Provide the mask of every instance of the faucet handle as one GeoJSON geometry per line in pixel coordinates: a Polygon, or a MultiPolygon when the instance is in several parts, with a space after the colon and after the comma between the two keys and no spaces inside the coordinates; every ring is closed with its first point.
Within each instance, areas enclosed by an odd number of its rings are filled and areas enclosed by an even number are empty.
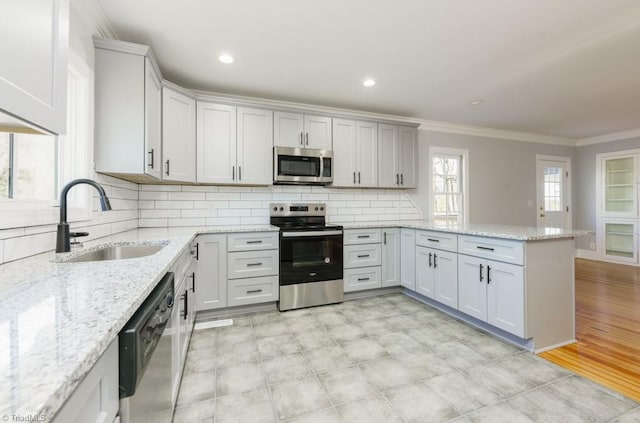
{"type": "Polygon", "coordinates": [[[70,238],[74,238],[85,237],[89,235],[89,233],[87,232],[70,232],[69,234],[70,238]]]}

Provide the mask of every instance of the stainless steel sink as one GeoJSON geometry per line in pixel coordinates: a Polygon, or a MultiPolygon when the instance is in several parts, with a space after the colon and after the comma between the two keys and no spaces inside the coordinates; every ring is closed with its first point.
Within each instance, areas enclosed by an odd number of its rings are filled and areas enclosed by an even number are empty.
{"type": "Polygon", "coordinates": [[[64,261],[67,262],[78,262],[99,261],[103,261],[125,259],[138,258],[152,255],[161,250],[165,246],[162,244],[158,244],[142,245],[134,244],[132,245],[123,245],[109,246],[74,257],[64,261]]]}

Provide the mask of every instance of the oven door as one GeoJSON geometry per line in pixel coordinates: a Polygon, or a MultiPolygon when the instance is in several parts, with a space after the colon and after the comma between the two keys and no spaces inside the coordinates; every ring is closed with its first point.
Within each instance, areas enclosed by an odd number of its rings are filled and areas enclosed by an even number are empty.
{"type": "Polygon", "coordinates": [[[343,230],[332,230],[290,231],[285,230],[280,233],[280,274],[279,278],[281,286],[303,283],[343,279],[343,230]]]}

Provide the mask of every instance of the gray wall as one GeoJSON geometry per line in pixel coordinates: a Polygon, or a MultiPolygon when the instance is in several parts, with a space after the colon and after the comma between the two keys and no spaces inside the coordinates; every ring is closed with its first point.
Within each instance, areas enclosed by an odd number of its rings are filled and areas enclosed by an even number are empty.
{"type": "MultiPolygon", "coordinates": [[[[576,156],[576,164],[574,172],[574,206],[574,225],[576,228],[596,230],[596,160],[596,155],[602,153],[606,153],[640,148],[640,138],[634,138],[630,139],[577,147],[576,156]]],[[[595,242],[595,236],[577,238],[577,248],[584,249],[590,249],[590,243],[595,242]]]]}
{"type": "Polygon", "coordinates": [[[575,147],[569,147],[546,144],[486,138],[474,136],[443,133],[419,130],[418,154],[419,172],[418,188],[410,193],[417,206],[422,209],[425,218],[429,217],[428,200],[431,189],[428,185],[429,161],[429,146],[435,146],[465,149],[469,151],[469,218],[471,223],[488,223],[514,225],[536,226],[536,154],[572,157],[572,167],[575,162],[575,147]],[[528,205],[529,200],[533,201],[533,207],[528,205]]]}

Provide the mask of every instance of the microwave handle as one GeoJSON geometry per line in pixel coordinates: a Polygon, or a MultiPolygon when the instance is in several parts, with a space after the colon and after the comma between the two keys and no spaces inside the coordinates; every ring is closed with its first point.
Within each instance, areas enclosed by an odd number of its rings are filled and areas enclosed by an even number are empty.
{"type": "Polygon", "coordinates": [[[324,176],[324,160],[321,156],[319,160],[320,161],[319,174],[318,176],[321,178],[324,176]]]}

